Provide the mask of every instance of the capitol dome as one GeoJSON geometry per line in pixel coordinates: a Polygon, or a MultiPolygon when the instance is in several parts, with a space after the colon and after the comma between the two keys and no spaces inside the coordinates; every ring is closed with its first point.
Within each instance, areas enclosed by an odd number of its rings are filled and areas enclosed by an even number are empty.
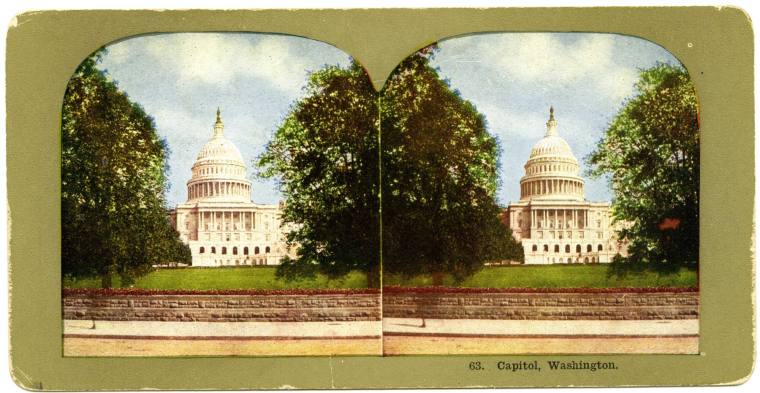
{"type": "Polygon", "coordinates": [[[187,182],[188,192],[188,202],[203,200],[207,201],[242,202],[250,202],[250,196],[251,192],[250,183],[247,179],[247,168],[240,152],[235,145],[224,136],[224,127],[219,109],[218,108],[212,138],[202,147],[192,167],[192,178],[187,182]]]}
{"type": "Polygon", "coordinates": [[[546,125],[547,129],[544,137],[533,146],[528,160],[525,165],[525,175],[520,179],[521,193],[521,200],[584,200],[583,180],[579,175],[580,167],[569,145],[557,132],[557,122],[554,117],[554,111],[553,106],[550,110],[550,116],[546,125]]]}
{"type": "Polygon", "coordinates": [[[568,143],[561,137],[557,135],[547,135],[537,142],[533,147],[531,151],[530,158],[534,158],[543,156],[562,157],[577,161],[568,143]]]}
{"type": "Polygon", "coordinates": [[[196,162],[207,160],[218,161],[226,161],[238,163],[244,166],[244,162],[241,154],[235,145],[222,136],[216,136],[205,144],[199,153],[196,159],[196,162]]]}

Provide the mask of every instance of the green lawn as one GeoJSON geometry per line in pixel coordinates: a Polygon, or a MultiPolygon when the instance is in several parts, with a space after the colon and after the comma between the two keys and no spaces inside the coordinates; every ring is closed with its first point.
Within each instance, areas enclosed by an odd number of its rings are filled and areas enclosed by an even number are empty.
{"type": "MultiPolygon", "coordinates": [[[[526,266],[486,267],[460,284],[456,284],[450,275],[445,277],[443,285],[457,287],[492,288],[583,288],[634,287],[697,287],[697,281],[696,272],[684,269],[676,274],[661,276],[655,273],[631,274],[623,278],[607,277],[607,266],[603,265],[534,265],[526,266]]],[[[417,287],[432,286],[432,280],[430,276],[418,276],[408,279],[395,275],[384,275],[383,280],[383,286],[398,286],[417,287]]]]}
{"type": "MultiPolygon", "coordinates": [[[[366,275],[360,272],[353,272],[341,279],[329,280],[324,275],[318,275],[312,279],[305,279],[294,281],[279,280],[275,276],[275,267],[231,267],[229,268],[200,268],[158,269],[138,279],[133,287],[142,289],[189,290],[261,289],[311,289],[315,288],[344,289],[366,288],[366,275]]],[[[69,288],[99,288],[101,279],[94,279],[64,280],[63,286],[69,288]]],[[[119,282],[115,279],[113,285],[118,288],[119,282]]]]}
{"type": "MultiPolygon", "coordinates": [[[[576,288],[587,287],[594,288],[617,287],[697,287],[696,272],[685,269],[676,274],[661,276],[655,273],[631,274],[621,279],[614,277],[607,278],[607,265],[556,265],[536,266],[523,266],[486,267],[460,284],[456,284],[450,276],[445,277],[443,286],[485,288],[576,288]]],[[[291,282],[275,278],[275,267],[233,267],[231,268],[203,268],[159,269],[137,280],[134,288],[178,290],[268,289],[359,288],[366,288],[366,276],[360,272],[353,272],[342,279],[328,280],[324,275],[319,275],[312,279],[304,279],[291,282]]],[[[417,276],[410,279],[404,279],[399,276],[386,274],[383,279],[383,286],[406,286],[423,287],[432,285],[432,279],[428,276],[417,276]]],[[[64,287],[73,288],[97,288],[101,284],[99,279],[64,280],[64,287]]],[[[119,287],[118,280],[114,280],[114,286],[119,287]]]]}

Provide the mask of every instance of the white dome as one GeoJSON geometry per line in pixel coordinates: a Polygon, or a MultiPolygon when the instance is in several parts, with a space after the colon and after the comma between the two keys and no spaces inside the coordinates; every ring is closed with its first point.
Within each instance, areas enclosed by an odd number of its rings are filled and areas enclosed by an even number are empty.
{"type": "Polygon", "coordinates": [[[568,143],[561,137],[557,135],[547,135],[536,143],[531,150],[530,159],[545,156],[570,159],[577,162],[568,143]]]}
{"type": "Polygon", "coordinates": [[[216,136],[207,142],[200,151],[196,159],[196,163],[200,161],[208,160],[219,161],[227,161],[239,163],[245,165],[244,161],[240,152],[235,145],[223,136],[216,136]]]}
{"type": "Polygon", "coordinates": [[[554,117],[553,108],[550,108],[550,119],[546,124],[547,130],[545,136],[533,146],[528,160],[525,165],[525,175],[520,179],[521,195],[521,200],[584,200],[583,180],[579,175],[580,167],[569,145],[557,132],[557,123],[554,117]]]}
{"type": "Polygon", "coordinates": [[[213,136],[201,149],[193,166],[191,179],[187,182],[188,192],[188,201],[199,201],[250,202],[250,196],[251,192],[250,183],[247,179],[247,170],[244,159],[235,145],[224,136],[224,127],[219,109],[217,115],[213,136]]]}

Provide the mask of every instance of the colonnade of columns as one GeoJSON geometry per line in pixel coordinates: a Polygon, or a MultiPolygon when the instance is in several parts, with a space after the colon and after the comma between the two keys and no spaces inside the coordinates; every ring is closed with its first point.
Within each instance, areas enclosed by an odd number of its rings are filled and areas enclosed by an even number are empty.
{"type": "Polygon", "coordinates": [[[521,198],[524,198],[535,195],[558,194],[567,194],[583,196],[583,182],[574,180],[552,179],[548,179],[544,180],[532,180],[521,183],[521,198]]]}
{"type": "Polygon", "coordinates": [[[564,209],[543,208],[539,209],[530,209],[530,226],[532,229],[547,228],[560,228],[583,229],[588,227],[589,218],[588,213],[588,209],[564,209]]]}
{"type": "Polygon", "coordinates": [[[211,211],[213,212],[199,211],[198,218],[200,231],[251,231],[260,226],[261,216],[253,212],[239,211],[211,211]]]}
{"type": "Polygon", "coordinates": [[[208,181],[199,183],[188,185],[188,199],[195,199],[204,197],[225,196],[232,195],[241,196],[245,198],[250,198],[251,192],[249,184],[232,181],[208,181]]]}

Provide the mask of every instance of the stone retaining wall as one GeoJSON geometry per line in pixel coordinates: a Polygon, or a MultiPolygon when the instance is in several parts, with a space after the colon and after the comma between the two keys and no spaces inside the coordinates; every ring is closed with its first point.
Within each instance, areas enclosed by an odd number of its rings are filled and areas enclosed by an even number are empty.
{"type": "Polygon", "coordinates": [[[387,293],[383,294],[383,316],[387,318],[471,319],[540,320],[647,320],[670,319],[697,319],[699,314],[699,292],[671,292],[563,293],[405,293],[387,293]]]}
{"type": "Polygon", "coordinates": [[[380,321],[380,294],[374,294],[251,295],[147,295],[141,296],[74,294],[63,294],[63,319],[77,320],[152,321],[202,321],[225,322],[248,321],[252,322],[267,321],[275,322],[380,321]]]}
{"type": "Polygon", "coordinates": [[[381,294],[239,295],[222,294],[218,295],[144,295],[140,296],[69,293],[63,296],[63,318],[73,320],[158,321],[204,321],[223,322],[246,321],[298,322],[349,321],[378,321],[383,316],[388,318],[472,319],[539,320],[630,320],[697,319],[699,314],[699,292],[667,292],[568,293],[562,292],[538,293],[421,293],[387,292],[382,295],[382,311],[380,307],[381,294]]]}

